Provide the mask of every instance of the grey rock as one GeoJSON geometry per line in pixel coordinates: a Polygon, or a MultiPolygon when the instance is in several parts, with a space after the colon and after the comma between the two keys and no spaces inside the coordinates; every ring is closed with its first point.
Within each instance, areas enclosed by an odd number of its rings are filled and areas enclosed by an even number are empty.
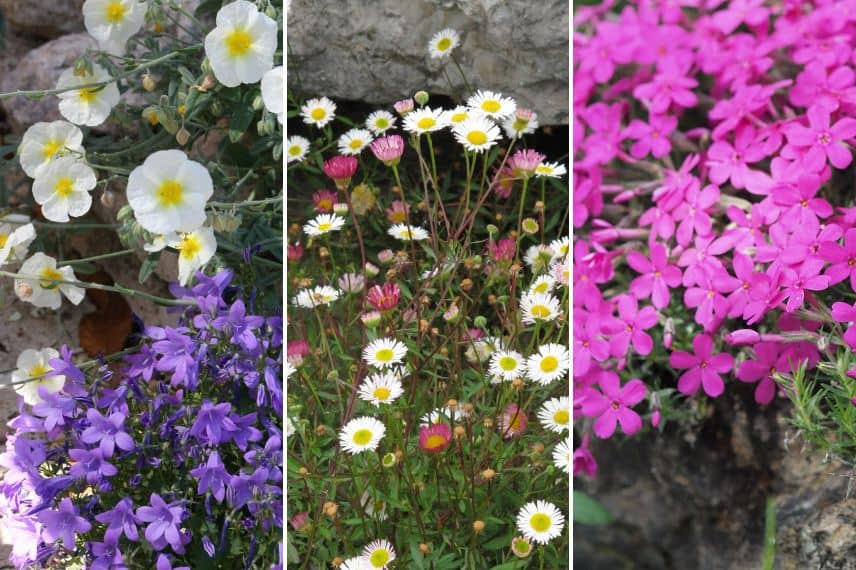
{"type": "Polygon", "coordinates": [[[422,89],[433,93],[468,96],[460,73],[452,62],[445,63],[429,58],[427,46],[432,34],[450,26],[461,34],[462,42],[455,54],[473,88],[491,89],[515,98],[520,105],[537,111],[540,124],[567,124],[569,115],[569,65],[568,61],[569,3],[555,0],[534,3],[521,0],[380,0],[373,2],[358,0],[293,0],[288,16],[289,89],[301,97],[323,95],[386,105],[422,89]],[[443,72],[443,66],[452,83],[452,88],[443,72]]]}
{"type": "Polygon", "coordinates": [[[0,7],[11,29],[46,39],[51,39],[66,34],[84,31],[84,23],[82,8],[85,0],[53,0],[45,1],[23,0],[0,0],[0,7]]]}

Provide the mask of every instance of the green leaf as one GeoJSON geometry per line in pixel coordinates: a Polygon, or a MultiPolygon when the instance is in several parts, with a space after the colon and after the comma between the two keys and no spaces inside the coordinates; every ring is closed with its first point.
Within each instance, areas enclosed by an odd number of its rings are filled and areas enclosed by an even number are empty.
{"type": "Polygon", "coordinates": [[[138,277],[138,282],[141,284],[145,283],[157,267],[160,257],[160,252],[155,252],[157,253],[150,254],[143,260],[138,277]]]}
{"type": "Polygon", "coordinates": [[[240,104],[235,107],[234,113],[231,117],[229,128],[229,139],[234,143],[238,141],[246,132],[252,121],[255,113],[251,106],[246,104],[240,104]]]}
{"type": "Polygon", "coordinates": [[[613,519],[612,515],[598,502],[594,499],[583,493],[578,491],[574,491],[573,496],[573,521],[583,524],[594,525],[605,525],[610,523],[613,519]]]}
{"type": "Polygon", "coordinates": [[[295,546],[293,545],[291,535],[286,532],[287,550],[287,564],[300,564],[300,557],[298,552],[295,546]]]}

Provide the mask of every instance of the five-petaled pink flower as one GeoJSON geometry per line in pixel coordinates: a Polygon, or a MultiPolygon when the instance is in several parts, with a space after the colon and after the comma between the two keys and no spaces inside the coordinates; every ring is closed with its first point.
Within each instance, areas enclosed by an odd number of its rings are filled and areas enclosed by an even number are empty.
{"type": "Polygon", "coordinates": [[[840,245],[836,242],[827,242],[821,245],[819,253],[824,260],[833,264],[826,268],[824,274],[830,279],[829,284],[832,285],[839,283],[849,277],[851,288],[856,292],[856,228],[848,229],[844,237],[844,246],[840,245]]]}
{"type": "Polygon", "coordinates": [[[850,118],[842,118],[832,125],[830,111],[818,105],[814,105],[808,109],[807,113],[809,128],[795,122],[785,128],[785,133],[789,143],[796,147],[803,149],[802,166],[812,172],[818,172],[823,169],[827,160],[838,169],[843,169],[850,165],[852,158],[851,150],[843,143],[856,136],[856,119],[850,118]]]}
{"type": "MultiPolygon", "coordinates": [[[[831,315],[837,322],[856,323],[856,302],[852,305],[842,302],[837,302],[832,305],[831,315]]],[[[852,349],[856,350],[856,327],[852,323],[843,334],[843,339],[852,349]]]]}
{"type": "Polygon", "coordinates": [[[668,264],[665,247],[659,243],[653,243],[650,248],[651,261],[641,253],[634,251],[628,252],[627,261],[631,268],[642,274],[631,282],[629,291],[638,299],[651,297],[652,303],[658,310],[668,306],[670,301],[669,288],[677,287],[681,281],[681,271],[677,266],[668,264]]]}
{"type": "Polygon", "coordinates": [[[652,115],[648,123],[635,119],[624,129],[622,136],[637,141],[631,146],[630,153],[634,158],[642,159],[650,152],[654,158],[660,158],[667,155],[671,149],[671,143],[668,136],[676,129],[678,121],[676,117],[668,115],[652,115]]]}
{"type": "Polygon", "coordinates": [[[780,359],[780,343],[772,342],[759,342],[753,346],[756,356],[756,360],[747,360],[741,363],[737,371],[736,375],[739,380],[749,383],[758,382],[754,393],[755,401],[765,405],[770,403],[776,394],[776,384],[772,377],[777,372],[788,372],[789,368],[787,362],[782,369],[780,359]]]}
{"type": "Polygon", "coordinates": [[[637,353],[644,356],[650,353],[653,348],[653,340],[645,331],[657,324],[657,312],[652,306],[643,307],[640,311],[636,298],[629,295],[623,295],[618,298],[618,306],[619,318],[623,327],[620,331],[613,335],[610,341],[611,352],[614,357],[621,357],[626,354],[628,347],[631,343],[637,353]]]}
{"type": "Polygon", "coordinates": [[[683,351],[673,352],[670,356],[669,362],[672,367],[679,369],[689,369],[679,377],[678,389],[682,394],[693,395],[702,386],[706,395],[716,398],[724,392],[724,382],[720,375],[729,372],[733,366],[733,357],[726,353],[712,354],[713,348],[713,342],[710,336],[704,334],[693,337],[693,346],[694,354],[683,351]]]}
{"type": "Polygon", "coordinates": [[[611,437],[615,431],[617,422],[621,427],[622,431],[627,435],[632,435],[641,429],[642,425],[641,416],[630,408],[646,398],[646,387],[640,379],[632,379],[621,388],[618,376],[603,374],[600,379],[600,384],[601,393],[594,390],[590,393],[583,404],[582,413],[588,417],[598,417],[593,426],[593,430],[596,435],[603,439],[611,437]]]}

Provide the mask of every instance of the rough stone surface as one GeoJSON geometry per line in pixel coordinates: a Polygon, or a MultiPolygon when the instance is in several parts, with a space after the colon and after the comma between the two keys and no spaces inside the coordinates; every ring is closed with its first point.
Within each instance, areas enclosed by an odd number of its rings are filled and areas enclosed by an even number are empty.
{"type": "Polygon", "coordinates": [[[387,105],[420,89],[450,95],[467,94],[459,72],[450,61],[445,67],[455,87],[452,91],[442,71],[442,62],[429,58],[427,46],[432,34],[450,26],[461,34],[462,45],[455,51],[472,87],[499,91],[538,113],[541,124],[567,124],[569,113],[569,66],[568,61],[569,3],[562,0],[531,2],[520,0],[416,0],[405,2],[394,0],[293,0],[288,17],[289,59],[288,88],[300,96],[327,96],[387,105]]]}
{"type": "Polygon", "coordinates": [[[55,0],[45,1],[23,0],[0,0],[0,9],[5,17],[10,29],[42,38],[51,39],[66,34],[84,31],[84,23],[82,8],[85,0],[55,0]]]}

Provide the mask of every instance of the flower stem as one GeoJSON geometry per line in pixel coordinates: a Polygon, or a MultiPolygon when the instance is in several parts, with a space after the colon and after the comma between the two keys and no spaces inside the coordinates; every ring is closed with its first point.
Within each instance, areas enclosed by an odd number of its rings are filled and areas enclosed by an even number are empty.
{"type": "Polygon", "coordinates": [[[126,255],[130,253],[133,253],[137,250],[131,249],[126,249],[124,250],[98,255],[79,259],[59,261],[56,265],[61,266],[71,265],[89,262],[126,255]]]}

